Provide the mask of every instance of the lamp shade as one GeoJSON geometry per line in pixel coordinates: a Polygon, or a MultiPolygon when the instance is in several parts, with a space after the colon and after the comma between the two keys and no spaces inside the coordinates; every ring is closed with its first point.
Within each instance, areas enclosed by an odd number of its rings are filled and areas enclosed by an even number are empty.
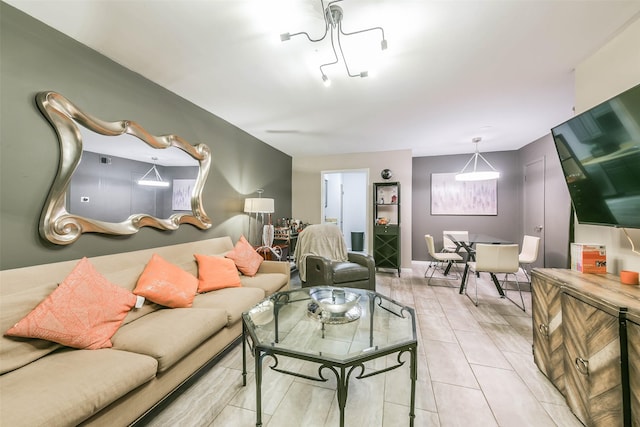
{"type": "Polygon", "coordinates": [[[245,198],[244,212],[249,213],[274,213],[274,199],[270,198],[245,198]]]}

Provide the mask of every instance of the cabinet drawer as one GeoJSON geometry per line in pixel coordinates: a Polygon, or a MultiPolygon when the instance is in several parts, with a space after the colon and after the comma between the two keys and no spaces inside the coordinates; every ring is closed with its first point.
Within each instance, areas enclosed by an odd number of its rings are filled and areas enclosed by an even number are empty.
{"type": "Polygon", "coordinates": [[[399,227],[396,225],[379,225],[374,227],[375,234],[397,235],[399,234],[399,227]]]}

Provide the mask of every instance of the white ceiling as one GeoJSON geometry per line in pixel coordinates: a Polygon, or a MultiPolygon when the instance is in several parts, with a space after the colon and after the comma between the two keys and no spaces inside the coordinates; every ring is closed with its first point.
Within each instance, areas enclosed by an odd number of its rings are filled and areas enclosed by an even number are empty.
{"type": "Polygon", "coordinates": [[[467,153],[473,151],[472,137],[482,136],[481,151],[515,150],[549,133],[550,128],[572,117],[574,68],[640,16],[640,1],[594,0],[506,0],[502,1],[346,0],[339,3],[344,12],[343,30],[349,32],[375,26],[383,26],[389,49],[381,53],[379,31],[342,39],[348,60],[359,61],[358,54],[366,48],[346,44],[355,39],[373,48],[367,61],[371,78],[348,78],[342,63],[325,69],[333,84],[324,88],[318,66],[331,60],[330,42],[311,43],[302,35],[280,43],[280,33],[306,31],[314,38],[323,35],[324,24],[320,0],[184,0],[180,1],[154,0],[3,0],[229,122],[293,157],[331,154],[410,149],[415,156],[467,153]]]}

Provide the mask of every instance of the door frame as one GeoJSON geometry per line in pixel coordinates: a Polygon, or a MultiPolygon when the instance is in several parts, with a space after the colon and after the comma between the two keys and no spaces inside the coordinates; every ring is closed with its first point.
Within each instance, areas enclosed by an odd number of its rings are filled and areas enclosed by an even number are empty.
{"type": "Polygon", "coordinates": [[[523,170],[523,218],[522,227],[523,235],[527,234],[540,237],[540,246],[537,260],[532,267],[542,267],[546,264],[545,259],[545,236],[546,228],[545,219],[546,206],[545,208],[546,191],[545,182],[546,166],[546,158],[543,156],[525,163],[523,170]],[[537,191],[533,191],[532,180],[527,181],[527,173],[535,169],[529,169],[535,165],[539,165],[540,176],[536,177],[541,186],[541,193],[540,197],[529,197],[532,195],[536,196],[537,191]],[[531,206],[541,206],[541,221],[528,221],[529,218],[527,213],[532,211],[531,206]],[[538,226],[543,227],[539,231],[534,228],[538,226]]]}
{"type": "Polygon", "coordinates": [[[337,175],[354,174],[361,175],[363,180],[362,188],[356,191],[363,193],[350,196],[349,192],[354,190],[349,186],[344,186],[343,180],[340,185],[342,198],[340,202],[338,225],[342,231],[347,243],[348,248],[351,248],[351,231],[365,231],[364,252],[368,253],[369,243],[369,220],[370,214],[369,207],[370,203],[369,178],[369,169],[360,169],[323,170],[320,174],[321,192],[320,214],[321,222],[325,224],[325,209],[328,203],[327,198],[328,185],[326,175],[337,175]],[[343,201],[346,199],[357,202],[357,207],[350,206],[345,209],[343,201]],[[345,225],[345,211],[351,215],[356,214],[356,216],[345,225]],[[351,224],[355,224],[354,229],[351,224]],[[356,201],[361,200],[361,203],[356,201]]]}

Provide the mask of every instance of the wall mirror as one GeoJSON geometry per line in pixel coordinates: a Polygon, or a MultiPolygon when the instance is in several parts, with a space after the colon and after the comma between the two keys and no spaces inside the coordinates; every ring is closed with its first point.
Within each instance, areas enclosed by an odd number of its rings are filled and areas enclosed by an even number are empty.
{"type": "Polygon", "coordinates": [[[202,192],[210,166],[210,149],[204,144],[192,145],[175,135],[154,136],[134,121],[125,120],[112,122],[103,121],[82,111],[67,99],[55,92],[41,92],[36,95],[37,106],[54,128],[59,140],[61,156],[57,174],[50,190],[40,220],[40,234],[46,239],[56,244],[66,245],[76,241],[82,233],[92,232],[119,235],[135,234],[141,227],[148,226],[166,230],[176,230],[180,224],[187,223],[202,229],[209,229],[212,223],[202,208],[202,192]]]}

